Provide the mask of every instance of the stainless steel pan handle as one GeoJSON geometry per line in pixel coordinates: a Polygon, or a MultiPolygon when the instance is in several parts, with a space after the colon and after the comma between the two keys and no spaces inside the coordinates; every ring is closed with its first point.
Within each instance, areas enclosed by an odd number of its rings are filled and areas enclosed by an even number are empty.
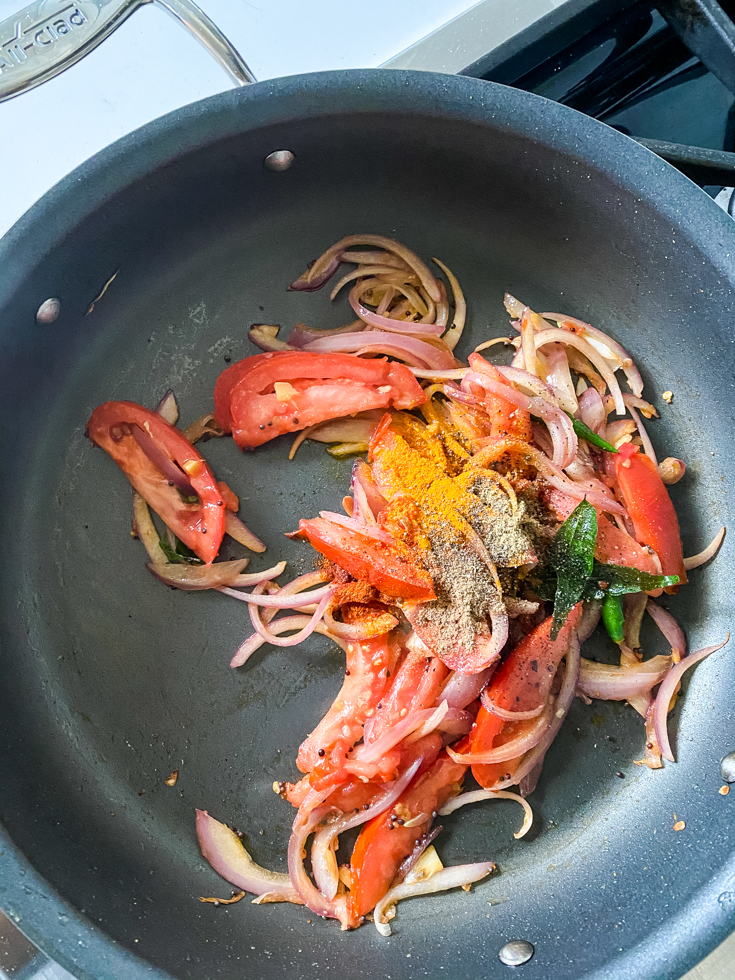
{"type": "Polygon", "coordinates": [[[93,50],[136,10],[147,3],[153,3],[171,15],[200,41],[236,84],[243,85],[255,81],[254,76],[236,49],[202,10],[191,0],[37,0],[0,24],[0,102],[22,93],[56,76],[93,50]]]}

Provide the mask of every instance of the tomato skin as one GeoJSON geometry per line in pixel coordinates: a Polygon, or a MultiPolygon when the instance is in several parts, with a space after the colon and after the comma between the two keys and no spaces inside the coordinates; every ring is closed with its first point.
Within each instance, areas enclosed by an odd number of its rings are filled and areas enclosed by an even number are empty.
{"type": "Polygon", "coordinates": [[[426,401],[423,389],[406,366],[386,359],[366,359],[350,354],[315,354],[302,351],[288,352],[281,351],[254,356],[229,367],[220,376],[215,387],[215,414],[218,424],[226,431],[232,431],[235,442],[243,449],[252,449],[284,433],[292,433],[325,420],[351,415],[370,409],[414,407],[426,401]],[[287,382],[293,391],[293,396],[281,401],[273,389],[277,382],[287,382]]]}
{"type": "MultiPolygon", "coordinates": [[[[571,636],[578,627],[582,612],[582,603],[578,603],[570,613],[555,641],[550,638],[552,617],[548,617],[518,644],[496,670],[490,683],[488,699],[503,710],[524,712],[534,710],[546,701],[559,664],[568,649],[571,636]]],[[[490,712],[483,704],[468,738],[467,747],[456,751],[479,752],[496,748],[535,725],[536,718],[525,721],[507,721],[490,712]]],[[[472,771],[475,778],[484,788],[491,788],[504,775],[512,776],[521,760],[519,758],[498,763],[473,765],[472,771]]]]}
{"type": "Polygon", "coordinates": [[[87,433],[91,441],[105,450],[123,471],[134,488],[184,544],[209,565],[217,555],[224,534],[225,507],[214,476],[207,463],[181,432],[155,412],[131,402],[116,401],[104,403],[94,410],[87,426],[87,433]],[[147,432],[165,456],[181,467],[188,463],[187,475],[199,498],[198,504],[184,504],[177,489],[170,486],[166,478],[147,457],[132,435],[124,435],[116,441],[110,431],[124,424],[137,425],[147,432]]]}
{"type": "Polygon", "coordinates": [[[447,667],[437,657],[427,654],[425,650],[409,650],[397,670],[388,692],[381,700],[382,708],[376,715],[375,721],[370,732],[370,742],[374,741],[407,714],[412,711],[430,707],[436,703],[449,672],[447,667]]]}
{"type": "Polygon", "coordinates": [[[435,598],[431,576],[423,569],[416,565],[407,546],[398,541],[392,546],[351,529],[334,524],[322,517],[309,520],[300,519],[298,535],[307,539],[318,552],[337,564],[354,578],[363,581],[367,581],[385,595],[394,598],[429,600],[435,598]]]}
{"type": "MultiPolygon", "coordinates": [[[[652,548],[660,558],[663,575],[678,575],[682,585],[688,581],[683,562],[683,551],[677,515],[666,488],[652,460],[629,444],[621,447],[615,462],[616,476],[624,504],[633,524],[637,541],[652,548]]],[[[677,592],[678,586],[666,588],[667,593],[677,592]]]]}
{"type": "Polygon", "coordinates": [[[429,770],[415,778],[407,789],[389,811],[375,817],[364,826],[356,842],[351,858],[350,912],[357,919],[371,911],[388,890],[402,861],[412,852],[416,842],[429,828],[433,818],[432,814],[460,791],[466,768],[454,762],[443,752],[429,770]],[[398,813],[409,814],[404,820],[426,812],[427,818],[419,824],[409,828],[391,822],[391,815],[398,813]]]}
{"type": "MultiPolygon", "coordinates": [[[[492,438],[497,439],[510,437],[530,442],[532,435],[532,429],[530,416],[528,412],[518,407],[500,395],[484,390],[482,395],[483,399],[483,409],[490,419],[491,425],[488,435],[492,438]]],[[[478,353],[475,352],[469,355],[468,361],[471,369],[476,372],[486,374],[495,380],[504,384],[508,383],[495,367],[478,353]]]]}
{"type": "Polygon", "coordinates": [[[300,746],[296,764],[300,770],[314,775],[313,784],[318,779],[342,769],[346,760],[346,753],[362,737],[364,724],[370,711],[374,712],[389,682],[399,655],[398,645],[384,635],[367,640],[350,643],[347,652],[345,678],[341,689],[332,705],[314,730],[300,746]]]}

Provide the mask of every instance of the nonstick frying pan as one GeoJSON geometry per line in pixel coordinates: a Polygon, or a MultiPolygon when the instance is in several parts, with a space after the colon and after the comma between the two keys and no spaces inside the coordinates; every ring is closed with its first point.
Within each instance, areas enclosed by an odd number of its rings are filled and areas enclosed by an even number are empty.
{"type": "MultiPolygon", "coordinates": [[[[643,148],[594,120],[530,94],[465,77],[374,70],[326,73],[268,81],[216,96],[166,116],[103,151],[48,193],[0,243],[0,401],[2,416],[2,709],[0,715],[0,904],[30,938],[79,977],[275,978],[500,978],[508,973],[497,952],[510,939],[529,939],[537,952],[519,975],[540,978],[677,978],[730,932],[735,922],[735,831],[730,800],[720,795],[719,759],[735,746],[732,703],[735,662],[727,647],[696,668],[673,724],[678,762],[656,773],[637,768],[643,730],[630,708],[614,703],[575,704],[533,794],[535,830],[516,843],[517,807],[507,802],[466,809],[446,821],[437,846],[446,864],[493,857],[500,873],[472,890],[403,903],[388,941],[368,925],[351,934],[292,906],[202,906],[197,896],[229,893],[198,853],[192,818],[196,806],[239,828],[256,861],[282,870],[292,813],[270,788],[274,779],[293,778],[295,751],[339,687],[342,656],[320,637],[299,648],[261,650],[241,671],[229,670],[229,657],[249,628],[245,610],[218,594],[170,591],[152,579],[130,531],[130,491],[113,463],[83,438],[92,407],[113,397],[153,404],[173,386],[186,422],[210,409],[213,385],[226,360],[252,354],[246,329],[252,322],[336,326],[347,314],[321,294],[286,293],[286,287],[327,245],[356,230],[385,233],[449,264],[465,287],[471,318],[460,353],[508,327],[501,300],[506,288],[538,309],[561,307],[608,330],[635,353],[654,402],[669,388],[675,399],[652,429],[657,446],[688,461],[688,477],[673,489],[687,553],[699,551],[720,524],[731,524],[735,246],[732,223],[697,187],[643,148]],[[48,296],[61,299],[61,314],[51,325],[36,324],[35,312],[48,296]],[[263,162],[276,149],[295,154],[291,168],[274,173],[263,162]],[[117,277],[88,316],[89,303],[117,269],[117,277]],[[175,788],[163,783],[174,767],[181,772],[175,788]],[[674,812],[687,829],[673,832],[674,812]]],[[[349,468],[308,443],[291,464],[281,439],[245,456],[225,439],[204,447],[218,474],[242,495],[244,517],[269,546],[250,568],[285,557],[294,573],[310,566],[309,548],[282,537],[301,517],[339,506],[349,468]]],[[[720,556],[667,604],[686,626],[692,649],[721,639],[731,624],[732,552],[726,541],[720,556]]],[[[644,637],[647,653],[666,652],[652,632],[644,637]]]]}

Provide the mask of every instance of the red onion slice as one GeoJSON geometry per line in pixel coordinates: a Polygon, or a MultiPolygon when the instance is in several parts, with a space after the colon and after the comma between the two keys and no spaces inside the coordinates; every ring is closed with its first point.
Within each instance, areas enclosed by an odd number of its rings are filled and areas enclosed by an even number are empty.
{"type": "Polygon", "coordinates": [[[168,389],[154,410],[165,419],[170,424],[175,426],[179,416],[179,411],[176,399],[172,389],[168,389]]]}
{"type": "Polygon", "coordinates": [[[588,387],[582,394],[579,399],[579,413],[582,421],[593,431],[598,434],[601,434],[606,423],[606,416],[604,404],[598,391],[593,387],[588,387]]]}
{"type": "Polygon", "coordinates": [[[168,559],[160,544],[159,535],[153,522],[148,505],[144,499],[137,491],[133,491],[133,529],[141,541],[153,564],[158,565],[164,565],[168,563],[168,559]]]}
{"type": "Polygon", "coordinates": [[[575,387],[572,380],[566,350],[562,345],[554,344],[544,348],[543,353],[547,365],[546,380],[553,390],[558,404],[564,411],[575,415],[579,408],[575,387]]]}
{"type": "MultiPolygon", "coordinates": [[[[267,642],[259,633],[254,633],[243,642],[231,659],[230,667],[236,668],[246,663],[250,656],[267,642]]],[[[310,623],[310,617],[305,615],[295,615],[272,620],[268,625],[269,632],[279,635],[286,632],[301,630],[310,623]]],[[[313,631],[332,639],[339,646],[346,651],[346,643],[331,633],[328,628],[321,623],[317,623],[313,631]]]]}
{"type": "Polygon", "coordinates": [[[225,518],[225,533],[250,550],[257,553],[262,553],[266,550],[266,546],[235,514],[226,509],[225,518]]]}
{"type": "Polygon", "coordinates": [[[587,341],[577,334],[561,328],[552,328],[535,333],[534,340],[536,349],[552,342],[558,342],[574,347],[587,357],[597,370],[605,381],[612,396],[618,415],[625,415],[625,407],[621,391],[613,370],[611,369],[607,360],[587,341]]]}
{"type": "Polygon", "coordinates": [[[335,512],[320,511],[320,517],[332,523],[346,528],[390,546],[396,546],[396,539],[391,535],[384,531],[375,524],[366,524],[358,520],[341,515],[335,512]]]}
{"type": "MultiPolygon", "coordinates": [[[[266,642],[279,647],[285,647],[297,645],[307,639],[315,630],[317,623],[321,620],[325,610],[331,598],[331,594],[325,594],[317,605],[309,621],[304,625],[302,629],[293,635],[286,637],[282,637],[270,628],[270,624],[266,625],[261,618],[257,605],[250,605],[249,610],[251,621],[256,631],[266,642]]],[[[261,586],[257,586],[253,594],[257,594],[261,586]]]]}
{"type": "Polygon", "coordinates": [[[291,608],[300,608],[319,601],[326,595],[329,599],[337,589],[331,584],[313,591],[299,594],[285,593],[283,589],[275,595],[256,595],[252,593],[240,592],[230,588],[220,588],[222,593],[239,600],[257,605],[284,609],[291,608]]]}
{"type": "Polygon", "coordinates": [[[530,829],[533,822],[533,812],[531,807],[524,798],[516,794],[504,791],[479,789],[475,791],[469,791],[453,798],[438,811],[440,816],[448,815],[464,805],[488,799],[509,799],[521,805],[524,810],[524,820],[522,826],[518,832],[513,834],[515,839],[521,839],[530,829]]]}
{"type": "MultiPolygon", "coordinates": [[[[390,275],[395,276],[397,271],[395,267],[373,263],[371,264],[365,264],[345,274],[332,289],[330,295],[330,300],[334,301],[336,297],[344,286],[348,283],[356,279],[376,277],[382,275],[390,275]]],[[[408,276],[403,276],[404,281],[408,276]]],[[[387,285],[391,285],[390,279],[387,285]]]]}
{"type": "Polygon", "coordinates": [[[576,328],[576,332],[599,341],[609,351],[610,359],[618,361],[625,374],[631,389],[635,395],[640,397],[643,389],[643,380],[633,360],[624,348],[605,333],[585,322],[575,318],[552,313],[541,313],[542,317],[558,323],[559,325],[570,324],[566,329],[576,328]]]}
{"type": "Polygon", "coordinates": [[[667,485],[673,485],[679,482],[684,476],[686,472],[686,465],[683,460],[672,457],[667,457],[659,463],[657,468],[663,482],[667,485]]]}
{"type": "Polygon", "coordinates": [[[134,422],[129,425],[130,432],[138,445],[149,460],[168,482],[174,485],[185,495],[198,498],[197,493],[186,474],[171,460],[159,448],[148,432],[134,422]]]}
{"type": "Polygon", "coordinates": [[[669,705],[677,685],[685,672],[691,667],[726,645],[730,637],[729,632],[724,642],[706,647],[691,653],[678,663],[674,665],[660,686],[654,704],[653,716],[656,736],[663,756],[668,761],[675,762],[668,735],[667,720],[669,705]]]}
{"type": "Polygon", "coordinates": [[[538,717],[543,711],[545,707],[543,703],[535,709],[527,711],[515,711],[504,709],[494,703],[490,696],[487,688],[481,693],[481,702],[487,711],[506,721],[520,721],[531,720],[538,717]]]}
{"type": "Polygon", "coordinates": [[[444,272],[451,287],[455,310],[452,325],[446,332],[443,338],[450,350],[454,350],[463,332],[466,320],[467,307],[465,297],[458,280],[449,268],[442,262],[435,257],[431,260],[444,272]]]}
{"type": "Polygon", "coordinates": [[[431,708],[413,710],[385,732],[376,740],[358,747],[354,753],[355,760],[365,764],[379,761],[387,752],[409,735],[421,727],[426,721],[434,716],[436,709],[431,708]]]}
{"type": "Polygon", "coordinates": [[[238,837],[229,827],[213,818],[205,811],[196,809],[196,832],[202,854],[216,872],[232,884],[255,895],[269,894],[279,896],[270,899],[302,904],[301,900],[295,890],[288,875],[275,872],[262,868],[254,862],[238,837]]]}
{"type": "Polygon", "coordinates": [[[283,561],[270,568],[260,572],[241,574],[230,584],[233,588],[249,587],[258,585],[264,582],[268,582],[280,576],[286,568],[287,562],[283,561]]]}
{"type": "Polygon", "coordinates": [[[435,893],[458,887],[464,887],[485,877],[495,869],[494,862],[482,862],[478,863],[446,868],[437,872],[427,879],[411,883],[402,883],[389,890],[376,906],[374,912],[374,920],[377,930],[384,936],[390,936],[391,932],[389,920],[393,918],[395,904],[402,899],[435,893]]]}
{"type": "Polygon", "coordinates": [[[553,716],[552,704],[548,703],[534,726],[530,729],[501,746],[488,750],[479,752],[459,753],[448,747],[447,752],[454,761],[462,765],[490,764],[507,761],[518,758],[531,750],[539,743],[553,716]]]}
{"type": "Polygon", "coordinates": [[[635,423],[645,453],[652,461],[654,466],[658,468],[658,462],[654,448],[641,419],[640,415],[632,403],[630,403],[630,396],[624,394],[623,399],[635,423]]]}
{"type": "Polygon", "coordinates": [[[722,543],[726,530],[723,525],[708,546],[701,552],[696,555],[684,559],[684,566],[687,571],[699,567],[714,557],[722,543]]]}
{"type": "Polygon", "coordinates": [[[337,918],[344,929],[350,928],[351,918],[345,896],[329,900],[322,895],[310,880],[304,866],[305,845],[310,835],[322,820],[333,809],[328,805],[313,808],[305,818],[300,811],[294,822],[288,848],[288,863],[290,880],[300,899],[312,912],[323,917],[337,918]]]}
{"type": "Polygon", "coordinates": [[[361,289],[359,284],[350,291],[349,302],[357,316],[370,326],[393,333],[408,334],[420,333],[425,336],[440,336],[444,329],[440,325],[424,323],[411,320],[399,320],[386,316],[381,316],[365,307],[359,300],[358,296],[361,289]]]}
{"type": "Polygon", "coordinates": [[[248,558],[231,561],[218,562],[208,566],[198,566],[184,563],[178,564],[170,564],[147,563],[146,566],[153,576],[166,585],[186,591],[198,591],[210,589],[216,589],[233,584],[248,563],[248,558]]]}
{"type": "Polygon", "coordinates": [[[389,632],[398,625],[398,619],[386,610],[381,613],[376,611],[374,618],[357,624],[349,624],[334,620],[328,605],[323,614],[323,620],[331,635],[337,636],[346,641],[359,642],[389,632]]]}
{"type": "Polygon", "coordinates": [[[279,340],[277,336],[280,329],[280,325],[253,324],[249,330],[248,336],[251,342],[265,352],[286,351],[293,351],[298,348],[290,343],[279,340]]]}
{"type": "Polygon", "coordinates": [[[458,671],[454,671],[450,676],[439,698],[447,703],[450,708],[464,709],[477,698],[492,676],[497,666],[497,661],[484,670],[474,674],[458,671]]]}
{"type": "Polygon", "coordinates": [[[307,344],[303,349],[310,352],[383,353],[406,361],[415,367],[428,368],[453,368],[457,365],[454,358],[448,350],[443,350],[415,337],[379,330],[364,330],[366,331],[321,339],[307,344]]]}
{"type": "Polygon", "coordinates": [[[288,287],[288,291],[306,291],[311,292],[321,289],[337,270],[341,262],[344,249],[335,246],[336,251],[330,250],[308,270],[288,287]],[[318,272],[315,271],[322,265],[318,272]]]}
{"type": "Polygon", "coordinates": [[[336,818],[316,833],[312,848],[312,867],[318,888],[327,899],[332,900],[336,895],[338,882],[334,875],[335,863],[329,855],[334,854],[333,843],[339,836],[349,830],[359,826],[388,809],[396,802],[408,786],[418,770],[423,760],[421,755],[400,777],[388,785],[384,792],[371,801],[367,809],[364,808],[355,813],[344,814],[336,818]]]}
{"type": "Polygon", "coordinates": [[[671,668],[671,657],[663,656],[657,656],[630,666],[618,666],[594,663],[582,657],[578,686],[578,690],[591,698],[618,701],[641,696],[661,682],[671,668]]]}
{"type": "Polygon", "coordinates": [[[671,646],[673,661],[677,662],[685,656],[687,645],[683,631],[674,616],[649,598],[645,608],[671,646]]]}

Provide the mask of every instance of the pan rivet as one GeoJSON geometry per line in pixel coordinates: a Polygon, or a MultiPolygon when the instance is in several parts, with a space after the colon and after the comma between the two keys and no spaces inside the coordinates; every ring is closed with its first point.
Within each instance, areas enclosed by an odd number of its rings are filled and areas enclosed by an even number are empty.
{"type": "Polygon", "coordinates": [[[264,162],[264,166],[268,169],[275,172],[283,172],[289,169],[293,163],[295,158],[294,154],[288,150],[276,150],[265,157],[264,162]]]}
{"type": "Polygon", "coordinates": [[[506,965],[513,967],[520,966],[526,963],[533,957],[535,950],[533,944],[524,940],[512,940],[505,944],[499,952],[499,959],[506,965]]]}
{"type": "Polygon", "coordinates": [[[720,764],[721,774],[724,781],[728,783],[731,783],[735,782],[735,751],[731,752],[722,759],[720,764]]]}
{"type": "Polygon", "coordinates": [[[45,325],[53,323],[59,316],[61,308],[60,300],[54,297],[48,299],[41,304],[36,313],[36,319],[37,323],[45,325]]]}

